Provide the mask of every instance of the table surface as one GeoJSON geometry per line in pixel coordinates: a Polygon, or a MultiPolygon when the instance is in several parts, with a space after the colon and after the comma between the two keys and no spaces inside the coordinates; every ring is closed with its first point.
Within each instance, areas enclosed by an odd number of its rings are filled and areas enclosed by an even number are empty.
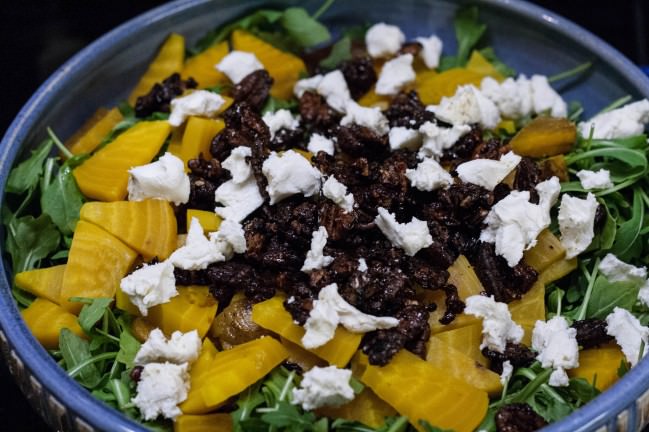
{"type": "MultiPolygon", "coordinates": [[[[3,42],[3,53],[7,66],[3,70],[4,85],[1,93],[0,130],[5,130],[17,112],[39,85],[51,72],[68,58],[100,35],[126,20],[162,2],[151,0],[140,0],[136,2],[124,0],[97,0],[90,2],[70,2],[66,0],[36,0],[28,2],[18,2],[10,8],[0,8],[0,38],[3,42]]],[[[649,34],[647,28],[649,21],[649,5],[645,5],[643,0],[629,0],[618,2],[596,2],[596,7],[591,0],[575,0],[568,2],[561,0],[536,0],[535,2],[577,22],[609,42],[638,64],[649,64],[649,34]]],[[[18,389],[4,364],[0,360],[0,431],[48,431],[47,427],[29,405],[18,389]]]]}

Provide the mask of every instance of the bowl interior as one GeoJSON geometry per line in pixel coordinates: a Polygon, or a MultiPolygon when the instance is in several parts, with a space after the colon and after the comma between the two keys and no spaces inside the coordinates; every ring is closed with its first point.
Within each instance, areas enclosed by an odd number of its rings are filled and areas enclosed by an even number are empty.
{"type": "MultiPolygon", "coordinates": [[[[256,0],[246,2],[197,0],[180,0],[160,7],[114,30],[74,57],[53,75],[30,100],[9,129],[0,148],[0,186],[3,191],[8,172],[15,159],[23,155],[45,137],[46,127],[51,126],[62,139],[68,138],[98,107],[114,105],[125,99],[161,43],[171,31],[183,34],[191,47],[206,31],[269,2],[256,0]]],[[[625,59],[606,44],[574,25],[540,8],[511,0],[479,0],[481,20],[487,23],[490,42],[500,58],[519,73],[531,74],[538,73],[550,75],[567,70],[586,61],[594,61],[595,65],[587,77],[577,82],[562,82],[559,87],[566,101],[577,100],[583,103],[586,117],[592,115],[614,100],[628,94],[634,98],[649,97],[649,81],[625,59]]],[[[8,277],[2,277],[0,295],[0,324],[10,343],[40,383],[88,423],[100,429],[133,430],[139,428],[116,412],[102,405],[70,380],[65,375],[31,336],[21,320],[10,293],[8,277]]],[[[443,39],[445,53],[453,53],[456,47],[452,19],[459,2],[448,0],[419,0],[367,2],[360,0],[337,1],[322,19],[336,32],[351,25],[384,21],[401,26],[408,38],[437,34],[443,39]]],[[[312,12],[321,2],[311,0],[301,3],[312,12]]],[[[275,1],[270,6],[284,7],[295,2],[275,1]]],[[[8,267],[4,265],[4,274],[9,276],[8,267]]]]}

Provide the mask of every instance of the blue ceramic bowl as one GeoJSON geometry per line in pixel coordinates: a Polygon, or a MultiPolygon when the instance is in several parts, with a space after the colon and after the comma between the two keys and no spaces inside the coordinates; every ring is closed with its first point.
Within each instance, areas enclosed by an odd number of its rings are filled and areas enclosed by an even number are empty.
{"type": "MultiPolygon", "coordinates": [[[[45,128],[51,125],[61,137],[68,138],[97,107],[115,104],[125,98],[166,36],[173,31],[185,35],[190,45],[208,30],[268,2],[250,0],[244,4],[235,1],[181,0],[162,6],[132,20],[110,32],[80,52],[54,73],[36,92],[19,113],[0,144],[0,190],[4,190],[7,175],[14,162],[45,137],[45,128]]],[[[649,79],[620,53],[598,38],[567,20],[541,8],[515,0],[479,0],[481,19],[488,24],[492,44],[501,58],[519,72],[551,74],[569,69],[587,60],[596,60],[593,72],[578,84],[564,89],[563,94],[567,100],[579,100],[585,105],[585,116],[592,115],[615,99],[628,94],[635,99],[649,96],[649,79]]],[[[58,430],[75,431],[109,430],[114,431],[143,430],[138,425],[95,399],[65,374],[31,335],[21,318],[10,293],[10,268],[0,262],[0,345],[12,372],[26,396],[52,427],[58,430]]],[[[334,29],[362,22],[387,21],[400,26],[409,37],[436,33],[445,41],[445,52],[455,52],[452,18],[458,2],[450,0],[418,0],[384,1],[340,0],[322,18],[334,29]]],[[[547,429],[569,431],[591,430],[605,426],[614,431],[618,422],[634,431],[648,421],[643,412],[649,405],[649,360],[645,359],[611,389],[579,411],[547,429]]],[[[321,2],[310,0],[304,6],[314,11],[321,2]]],[[[272,4],[278,7],[288,6],[289,1],[277,1],[272,4]]]]}

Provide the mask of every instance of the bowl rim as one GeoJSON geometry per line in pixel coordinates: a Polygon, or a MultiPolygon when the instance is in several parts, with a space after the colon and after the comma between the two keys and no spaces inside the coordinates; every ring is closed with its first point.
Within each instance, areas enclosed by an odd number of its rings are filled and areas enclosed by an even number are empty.
{"type": "MultiPolygon", "coordinates": [[[[30,372],[57,399],[65,403],[67,408],[85,423],[102,430],[125,431],[146,430],[136,422],[95,398],[66,374],[55,362],[31,334],[20,315],[11,293],[4,260],[0,260],[0,329],[5,335],[9,344],[30,372]]],[[[46,106],[73,80],[77,70],[94,59],[104,56],[131,35],[174,15],[209,3],[217,5],[225,0],[178,0],[158,6],[127,21],[100,37],[73,56],[61,66],[37,89],[20,110],[5,133],[0,144],[0,186],[4,203],[4,190],[10,169],[26,138],[46,106]]],[[[520,0],[478,0],[473,2],[522,16],[551,31],[558,33],[597,55],[614,69],[634,88],[645,97],[649,97],[649,79],[640,69],[617,50],[595,35],[569,20],[542,7],[520,0]]],[[[598,397],[595,403],[590,403],[563,419],[546,427],[546,431],[573,430],[591,430],[610,423],[611,417],[632,406],[629,420],[636,420],[635,402],[649,387],[635,384],[649,381],[649,360],[644,359],[613,386],[598,397]]]]}

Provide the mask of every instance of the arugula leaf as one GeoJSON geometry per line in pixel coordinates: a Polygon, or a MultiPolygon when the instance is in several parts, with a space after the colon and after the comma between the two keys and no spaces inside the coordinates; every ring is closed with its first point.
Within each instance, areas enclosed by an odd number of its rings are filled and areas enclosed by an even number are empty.
{"type": "Polygon", "coordinates": [[[111,298],[94,298],[90,304],[85,304],[81,310],[78,319],[79,324],[86,334],[90,335],[94,326],[104,315],[107,309],[114,299],[111,298]]]}
{"type": "Polygon", "coordinates": [[[280,109],[284,109],[293,110],[298,107],[298,102],[294,99],[288,100],[278,99],[270,95],[262,108],[261,112],[262,116],[269,112],[275,112],[280,109]]]}
{"type": "Polygon", "coordinates": [[[605,318],[616,306],[630,310],[636,302],[638,292],[640,287],[638,283],[628,282],[617,282],[611,283],[605,277],[600,275],[596,279],[594,283],[590,299],[587,306],[586,315],[587,318],[605,318]]]}
{"type": "Polygon", "coordinates": [[[632,217],[620,225],[617,231],[614,243],[610,251],[623,261],[628,261],[634,256],[638,255],[642,248],[640,233],[643,227],[645,212],[645,207],[642,196],[642,191],[640,187],[635,187],[633,193],[633,198],[632,217]]]}
{"type": "Polygon", "coordinates": [[[351,43],[352,41],[350,37],[346,36],[335,43],[332,47],[330,54],[319,63],[322,68],[329,69],[334,69],[341,63],[352,58],[351,49],[351,43]]]}
{"type": "Polygon", "coordinates": [[[257,384],[257,385],[250,387],[243,393],[239,397],[237,401],[237,410],[233,411],[231,415],[233,422],[233,427],[235,431],[243,431],[240,424],[250,419],[255,409],[256,408],[264,403],[265,399],[263,395],[260,391],[261,384],[257,384]]]}
{"type": "Polygon", "coordinates": [[[21,194],[34,189],[37,185],[43,170],[44,161],[52,150],[53,142],[51,139],[46,139],[32,152],[30,157],[12,169],[9,175],[6,186],[6,192],[16,194],[21,194]]]}
{"type": "Polygon", "coordinates": [[[49,215],[54,223],[64,235],[71,235],[74,231],[76,224],[79,219],[79,213],[84,201],[84,197],[78,187],[72,173],[71,165],[66,162],[60,169],[53,182],[45,186],[41,194],[40,202],[43,213],[49,215]]]}
{"type": "Polygon", "coordinates": [[[475,6],[460,8],[457,12],[454,21],[455,32],[458,45],[458,49],[456,57],[457,66],[465,66],[471,53],[486,31],[487,25],[478,21],[478,8],[475,6]]]}
{"type": "Polygon", "coordinates": [[[6,250],[11,255],[14,274],[34,268],[37,263],[52,253],[57,249],[60,239],[60,235],[58,231],[48,215],[44,214],[36,218],[30,215],[16,219],[12,219],[7,226],[6,250]]]}
{"type": "Polygon", "coordinates": [[[266,412],[260,418],[269,425],[279,427],[290,427],[294,431],[297,426],[302,428],[297,430],[304,430],[315,422],[315,415],[311,412],[301,413],[296,406],[285,401],[280,401],[277,405],[277,409],[274,411],[266,412]]]}
{"type": "Polygon", "coordinates": [[[426,432],[453,432],[453,430],[449,429],[444,429],[434,426],[431,425],[428,421],[424,420],[419,420],[419,423],[426,432]]]}
{"type": "MultiPolygon", "coordinates": [[[[80,338],[69,330],[65,328],[61,330],[59,337],[59,347],[65,362],[67,370],[71,370],[76,367],[90,360],[91,356],[88,342],[80,338]]],[[[75,379],[84,386],[91,388],[97,385],[101,378],[98,370],[95,364],[91,362],[81,368],[75,379]]]]}
{"type": "Polygon", "coordinates": [[[327,28],[309,15],[305,9],[296,7],[286,8],[283,14],[281,20],[282,25],[290,37],[300,46],[304,48],[312,47],[328,41],[331,37],[327,28]]]}

